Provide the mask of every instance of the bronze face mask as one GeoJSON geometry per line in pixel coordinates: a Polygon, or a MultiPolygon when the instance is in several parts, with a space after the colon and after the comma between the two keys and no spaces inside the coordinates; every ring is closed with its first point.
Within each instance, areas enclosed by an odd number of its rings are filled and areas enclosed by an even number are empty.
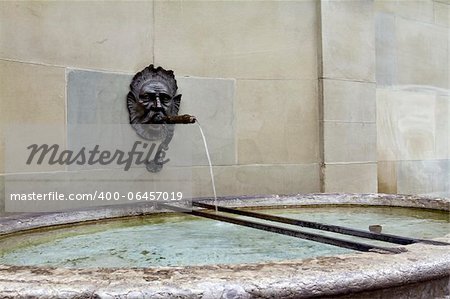
{"type": "Polygon", "coordinates": [[[127,96],[127,104],[129,115],[130,123],[140,137],[149,140],[159,140],[168,138],[171,133],[173,136],[173,126],[167,125],[169,117],[177,116],[181,99],[181,95],[177,95],[177,83],[175,79],[173,71],[164,69],[160,67],[155,69],[152,64],[134,76],[130,85],[130,91],[127,96]]]}
{"type": "Polygon", "coordinates": [[[147,161],[146,166],[148,171],[153,172],[159,172],[168,160],[164,160],[166,151],[174,133],[175,123],[193,123],[196,121],[195,117],[188,115],[178,116],[181,98],[180,94],[177,95],[177,83],[173,71],[164,69],[160,66],[155,69],[153,65],[150,65],[134,76],[130,85],[130,91],[127,96],[127,106],[129,113],[129,119],[131,125],[139,136],[147,140],[162,140],[160,144],[153,160],[147,161]]]}

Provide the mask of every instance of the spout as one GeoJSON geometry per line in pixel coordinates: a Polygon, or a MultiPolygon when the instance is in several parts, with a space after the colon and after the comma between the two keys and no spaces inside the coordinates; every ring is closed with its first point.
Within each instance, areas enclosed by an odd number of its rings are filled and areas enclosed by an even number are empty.
{"type": "Polygon", "coordinates": [[[186,114],[183,115],[167,116],[163,118],[163,121],[168,124],[185,124],[194,123],[196,122],[196,118],[197,117],[186,114]]]}

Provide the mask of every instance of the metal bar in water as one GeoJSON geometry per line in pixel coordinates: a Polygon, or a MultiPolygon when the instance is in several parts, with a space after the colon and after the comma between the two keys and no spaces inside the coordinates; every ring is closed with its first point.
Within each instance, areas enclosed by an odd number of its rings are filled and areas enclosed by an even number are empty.
{"type": "Polygon", "coordinates": [[[157,205],[174,211],[192,215],[211,219],[248,227],[271,232],[290,236],[308,240],[327,244],[350,249],[366,252],[371,251],[381,253],[392,253],[397,254],[405,251],[405,248],[393,248],[377,246],[363,243],[346,240],[325,236],[318,234],[310,233],[276,226],[267,224],[260,223],[232,217],[225,216],[213,213],[204,212],[199,210],[192,210],[188,209],[161,203],[158,203],[157,205]]]}
{"type": "MultiPolygon", "coordinates": [[[[242,210],[220,206],[217,206],[217,210],[224,212],[271,221],[275,222],[321,230],[342,234],[377,240],[398,244],[405,245],[416,243],[423,243],[435,245],[450,245],[449,243],[430,240],[418,239],[412,238],[389,234],[377,233],[369,232],[352,228],[334,225],[331,225],[315,222],[301,220],[278,216],[242,210]]],[[[216,206],[200,202],[192,202],[193,206],[195,206],[207,209],[216,209],[216,206]]]]}

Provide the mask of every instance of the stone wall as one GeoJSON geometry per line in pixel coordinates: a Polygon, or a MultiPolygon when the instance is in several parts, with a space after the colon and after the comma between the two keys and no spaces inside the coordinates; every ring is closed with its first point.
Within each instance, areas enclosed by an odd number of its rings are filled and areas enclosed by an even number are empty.
{"type": "Polygon", "coordinates": [[[407,1],[375,1],[377,107],[378,157],[378,192],[409,194],[427,194],[439,196],[450,196],[450,133],[449,52],[449,34],[450,2],[441,0],[407,1]]]}
{"type": "MultiPolygon", "coordinates": [[[[0,68],[1,72],[0,133],[15,124],[51,124],[68,132],[72,124],[120,122],[127,121],[125,98],[132,75],[152,63],[175,71],[183,97],[182,112],[195,114],[204,128],[209,141],[219,195],[243,194],[300,193],[320,191],[319,166],[319,126],[317,42],[318,15],[315,1],[216,2],[208,1],[82,2],[0,2],[0,68]]],[[[212,194],[208,169],[205,163],[197,163],[193,169],[193,194],[203,196],[212,194]]],[[[2,133],[0,148],[0,170],[5,173],[5,138],[2,133]]],[[[89,174],[93,181],[98,174],[89,174]]],[[[62,137],[70,139],[70,134],[62,137]]]]}
{"type": "Polygon", "coordinates": [[[319,2],[321,19],[320,28],[320,46],[321,52],[319,80],[320,84],[321,130],[321,158],[323,162],[321,172],[322,192],[356,192],[369,193],[377,191],[377,163],[376,150],[377,134],[375,114],[375,45],[373,15],[373,1],[332,1],[324,0],[319,2]]]}
{"type": "MultiPolygon", "coordinates": [[[[362,1],[305,0],[301,1],[233,1],[59,2],[0,2],[0,23],[0,172],[5,174],[5,131],[10,125],[44,124],[62,128],[62,139],[70,138],[66,133],[72,124],[126,122],[125,96],[132,75],[151,63],[175,70],[183,96],[182,112],[196,115],[205,129],[209,141],[219,195],[308,193],[313,192],[369,192],[449,194],[450,107],[449,102],[448,52],[449,4],[446,0],[400,1],[366,0],[362,1]]],[[[206,196],[212,194],[208,170],[204,162],[193,165],[193,195],[206,196]]],[[[4,176],[0,176],[0,188],[4,188],[4,176]]],[[[199,156],[203,148],[195,148],[199,156]]]]}

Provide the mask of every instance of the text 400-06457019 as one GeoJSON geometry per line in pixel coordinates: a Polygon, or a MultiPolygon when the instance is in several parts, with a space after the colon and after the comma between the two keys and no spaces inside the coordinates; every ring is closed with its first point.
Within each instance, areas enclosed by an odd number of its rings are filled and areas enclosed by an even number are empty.
{"type": "Polygon", "coordinates": [[[101,192],[95,197],[101,200],[113,200],[126,199],[130,201],[178,201],[183,199],[183,193],[179,191],[177,192],[167,192],[151,191],[146,192],[128,192],[125,196],[118,192],[101,192]]]}

